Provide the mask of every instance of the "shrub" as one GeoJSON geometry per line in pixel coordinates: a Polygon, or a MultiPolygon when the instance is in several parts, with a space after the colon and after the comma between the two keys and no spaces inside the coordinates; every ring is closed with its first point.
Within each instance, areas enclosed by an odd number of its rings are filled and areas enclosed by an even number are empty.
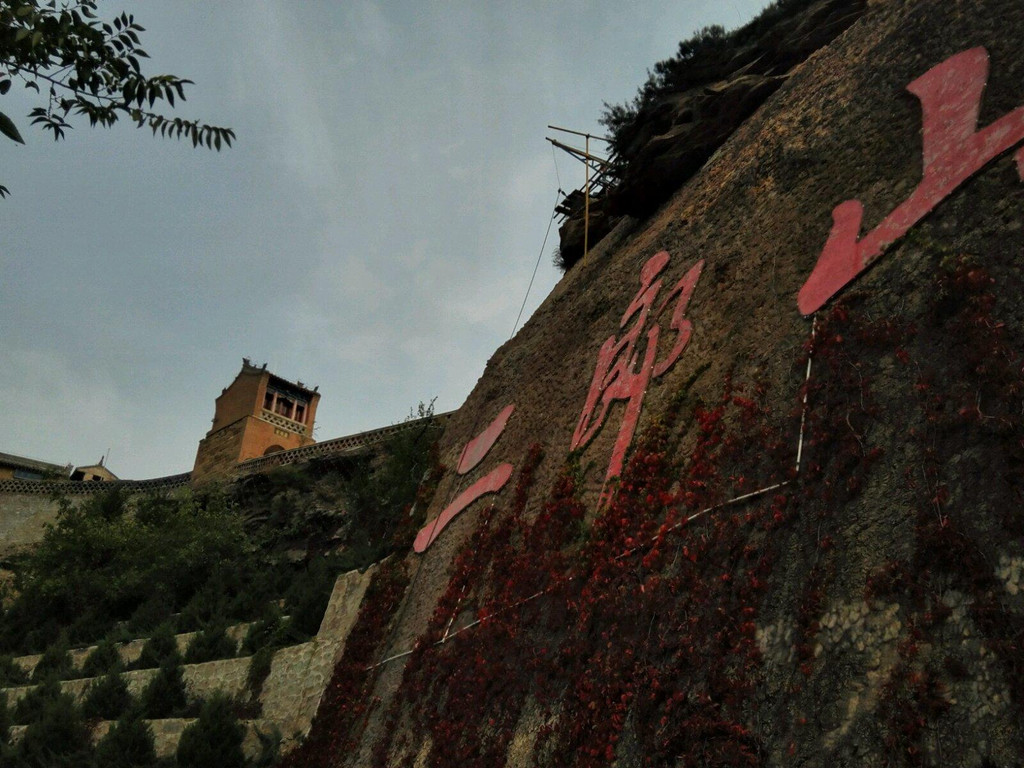
{"type": "Polygon", "coordinates": [[[158,627],[154,633],[146,642],[138,658],[129,665],[129,669],[143,669],[159,667],[166,661],[180,662],[181,657],[173,627],[170,623],[165,622],[158,627]]]}
{"type": "Polygon", "coordinates": [[[329,569],[325,558],[319,557],[313,559],[295,578],[285,597],[285,609],[289,614],[292,633],[295,640],[314,636],[318,631],[331,595],[335,580],[335,574],[329,569]]]}
{"type": "Polygon", "coordinates": [[[268,731],[256,730],[256,735],[260,743],[260,752],[252,762],[252,768],[271,768],[278,763],[280,756],[280,746],[282,738],[281,734],[278,728],[275,726],[268,731]]]}
{"type": "Polygon", "coordinates": [[[162,663],[156,675],[143,692],[141,699],[142,710],[145,717],[149,719],[162,719],[180,716],[186,711],[187,699],[182,667],[179,660],[169,659],[162,663]]]}
{"type": "Polygon", "coordinates": [[[206,626],[193,637],[185,653],[185,662],[191,664],[235,657],[237,647],[236,642],[229,637],[223,624],[218,623],[206,626]]]}
{"type": "Polygon", "coordinates": [[[258,620],[250,625],[241,646],[243,654],[253,654],[261,649],[269,647],[274,648],[284,644],[286,628],[280,609],[276,604],[272,603],[265,608],[263,616],[258,620]]]}
{"type": "Polygon", "coordinates": [[[127,628],[134,636],[140,636],[151,632],[163,623],[169,621],[168,617],[175,611],[172,602],[163,589],[158,589],[138,606],[127,621],[127,628]]]}
{"type": "Polygon", "coordinates": [[[14,708],[14,723],[24,725],[37,720],[41,718],[47,702],[62,695],[61,688],[59,681],[55,676],[51,676],[25,694],[16,704],[14,708]]]}
{"type": "Polygon", "coordinates": [[[249,665],[246,684],[251,699],[254,703],[259,699],[265,680],[269,676],[275,651],[272,646],[263,646],[252,656],[249,665]]]}
{"type": "Polygon", "coordinates": [[[0,746],[7,744],[9,741],[9,730],[11,723],[11,713],[8,704],[6,692],[0,690],[0,746]]]}
{"type": "Polygon", "coordinates": [[[122,716],[132,702],[132,697],[125,681],[116,670],[112,670],[92,683],[82,706],[83,715],[88,719],[114,720],[122,716]]]}
{"type": "MultiPolygon", "coordinates": [[[[352,475],[345,487],[345,501],[350,521],[347,551],[358,551],[361,556],[346,563],[347,568],[364,568],[395,550],[394,537],[416,500],[421,481],[437,463],[436,444],[442,428],[433,418],[433,401],[429,405],[419,404],[417,413],[410,413],[407,421],[421,420],[419,424],[404,429],[387,438],[381,450],[381,458],[352,475]]],[[[411,546],[411,539],[398,545],[411,546]]]]}
{"type": "Polygon", "coordinates": [[[227,616],[229,612],[229,599],[226,593],[226,586],[220,573],[215,573],[207,583],[195,593],[189,602],[183,607],[179,621],[179,628],[184,631],[198,630],[210,623],[227,616]]]}
{"type": "Polygon", "coordinates": [[[717,25],[702,28],[687,39],[681,41],[674,56],[656,63],[632,100],[620,105],[604,104],[604,111],[598,121],[611,133],[613,151],[622,159],[632,160],[631,152],[637,149],[632,144],[644,122],[642,114],[653,107],[668,94],[678,92],[726,78],[737,68],[733,58],[743,47],[767,32],[776,23],[801,11],[811,4],[812,0],[778,0],[766,7],[750,22],[742,27],[729,32],[717,25]]]}
{"type": "Polygon", "coordinates": [[[84,661],[81,671],[83,677],[98,677],[110,671],[115,671],[120,669],[122,665],[122,660],[116,643],[109,639],[103,639],[94,649],[84,661]]]}
{"type": "Polygon", "coordinates": [[[12,656],[8,655],[0,655],[0,687],[8,687],[22,685],[29,681],[29,675],[20,665],[15,662],[12,656]]]}
{"type": "Polygon", "coordinates": [[[94,640],[97,628],[135,617],[138,624],[146,624],[189,601],[217,569],[252,571],[252,548],[239,514],[225,506],[222,498],[214,496],[201,503],[194,498],[143,498],[131,501],[135,511],[127,513],[129,505],[120,497],[108,493],[85,501],[77,507],[64,500],[55,523],[48,528],[41,543],[19,563],[14,573],[17,595],[0,624],[0,650],[23,648],[25,643],[48,643],[56,639],[63,627],[74,627],[69,641],[94,640]],[[154,597],[154,584],[164,590],[154,597]]]}
{"type": "Polygon", "coordinates": [[[235,715],[231,700],[222,694],[216,694],[203,704],[197,721],[183,731],[177,750],[177,763],[180,768],[244,768],[246,763],[242,747],[245,733],[244,728],[235,715]]]}
{"type": "Polygon", "coordinates": [[[119,644],[108,637],[99,641],[82,663],[81,673],[83,677],[98,677],[112,670],[118,670],[124,665],[119,649],[119,644]]]}
{"type": "Polygon", "coordinates": [[[157,765],[153,734],[148,724],[143,720],[141,711],[133,707],[123,713],[96,746],[97,763],[105,768],[146,768],[157,765]]]}
{"type": "Polygon", "coordinates": [[[16,760],[27,766],[46,768],[53,766],[85,766],[91,763],[91,744],[90,733],[70,695],[60,693],[43,701],[37,718],[30,722],[15,750],[16,760]]]}
{"type": "Polygon", "coordinates": [[[49,645],[33,670],[32,677],[32,682],[38,682],[52,675],[62,679],[67,679],[74,676],[75,670],[71,656],[67,636],[62,634],[57,641],[49,645]]]}

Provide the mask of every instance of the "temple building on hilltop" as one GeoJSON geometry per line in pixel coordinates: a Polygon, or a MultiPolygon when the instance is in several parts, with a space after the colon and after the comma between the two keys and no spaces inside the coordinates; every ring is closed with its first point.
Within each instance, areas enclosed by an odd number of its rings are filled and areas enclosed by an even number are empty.
{"type": "Polygon", "coordinates": [[[0,453],[0,480],[67,481],[115,481],[120,479],[104,465],[106,457],[102,457],[98,464],[75,467],[71,464],[62,465],[7,453],[0,453]]]}
{"type": "Polygon", "coordinates": [[[76,467],[70,476],[70,480],[81,481],[100,481],[107,482],[120,479],[104,465],[105,457],[102,457],[98,464],[76,467]]]}
{"type": "Polygon", "coordinates": [[[29,480],[57,479],[62,480],[67,479],[72,470],[72,465],[63,465],[47,462],[7,453],[0,453],[0,480],[8,479],[29,480]]]}
{"type": "Polygon", "coordinates": [[[229,475],[241,461],[312,444],[315,413],[320,396],[316,388],[309,390],[300,382],[290,382],[269,372],[265,364],[261,367],[256,366],[243,357],[243,365],[235,380],[217,397],[212,426],[199,445],[192,475],[194,481],[229,475]]]}

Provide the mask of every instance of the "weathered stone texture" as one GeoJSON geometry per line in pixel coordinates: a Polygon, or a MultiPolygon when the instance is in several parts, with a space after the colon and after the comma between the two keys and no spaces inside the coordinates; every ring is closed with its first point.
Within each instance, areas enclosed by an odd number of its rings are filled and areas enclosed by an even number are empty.
{"type": "Polygon", "coordinates": [[[42,539],[46,524],[55,521],[59,507],[57,502],[48,495],[36,494],[4,494],[0,499],[0,556],[38,542],[42,539]]]}
{"type": "Polygon", "coordinates": [[[274,657],[270,673],[265,681],[260,699],[264,718],[280,727],[286,749],[307,733],[334,668],[344,649],[345,641],[355,621],[364,593],[378,565],[362,573],[354,571],[341,575],[337,580],[317,636],[312,642],[279,650],[274,657]]]}

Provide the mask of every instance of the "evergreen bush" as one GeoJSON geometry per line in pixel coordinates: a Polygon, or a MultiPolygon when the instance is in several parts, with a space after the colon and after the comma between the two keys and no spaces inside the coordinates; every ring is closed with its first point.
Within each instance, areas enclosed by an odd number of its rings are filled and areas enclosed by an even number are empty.
{"type": "Polygon", "coordinates": [[[8,655],[0,655],[0,687],[11,687],[26,684],[29,680],[29,675],[20,665],[15,662],[12,656],[8,655]]]}
{"type": "Polygon", "coordinates": [[[216,694],[203,704],[197,720],[182,733],[177,750],[177,764],[179,768],[245,768],[246,760],[242,749],[245,733],[244,727],[235,716],[231,700],[222,694],[216,694]]]}
{"type": "Polygon", "coordinates": [[[284,644],[286,628],[285,623],[279,607],[274,603],[269,603],[265,609],[261,617],[250,625],[241,646],[241,654],[250,655],[266,647],[275,648],[284,644]]]}
{"type": "Polygon", "coordinates": [[[62,695],[60,683],[56,676],[50,676],[29,691],[18,700],[14,708],[13,722],[22,726],[41,718],[47,702],[62,695]]]}
{"type": "Polygon", "coordinates": [[[157,765],[153,733],[148,724],[143,720],[141,710],[131,706],[112,726],[96,746],[97,763],[104,768],[149,768],[157,765]]]}
{"type": "Polygon", "coordinates": [[[129,632],[135,636],[142,636],[151,632],[165,622],[169,621],[169,616],[175,611],[172,602],[163,589],[158,588],[136,608],[127,621],[126,625],[129,632]]]}
{"type": "Polygon", "coordinates": [[[81,671],[83,677],[98,677],[110,671],[121,670],[122,660],[116,643],[106,637],[99,642],[83,663],[81,671]]]}
{"type": "Polygon", "coordinates": [[[0,691],[0,766],[7,768],[17,768],[17,759],[15,749],[11,746],[10,739],[10,726],[12,723],[12,712],[8,706],[6,693],[0,691]]]}
{"type": "Polygon", "coordinates": [[[90,732],[70,695],[60,693],[43,701],[37,718],[29,723],[15,749],[15,765],[21,764],[33,768],[53,768],[63,766],[83,767],[92,765],[92,749],[90,732]]]}
{"type": "Polygon", "coordinates": [[[133,699],[123,678],[116,670],[110,670],[106,675],[93,681],[83,702],[82,707],[83,716],[89,719],[112,720],[120,718],[126,711],[132,703],[133,699]]]}
{"type": "Polygon", "coordinates": [[[139,657],[129,665],[129,669],[147,669],[161,666],[165,661],[180,662],[181,656],[178,646],[174,628],[171,623],[165,622],[158,627],[150,638],[145,643],[139,657]]]}
{"type": "Polygon", "coordinates": [[[195,634],[188,646],[185,655],[185,662],[191,664],[202,663],[215,660],[233,658],[237,650],[237,643],[228,636],[225,626],[221,623],[214,623],[207,626],[195,634]]]}
{"type": "Polygon", "coordinates": [[[162,663],[157,673],[142,693],[141,704],[144,717],[148,719],[163,719],[181,716],[187,708],[187,697],[180,660],[168,659],[162,663]]]}
{"type": "Polygon", "coordinates": [[[246,686],[249,692],[251,701],[258,702],[265,681],[270,673],[275,650],[272,646],[263,646],[252,655],[247,674],[246,686]]]}
{"type": "Polygon", "coordinates": [[[278,763],[280,756],[280,746],[282,738],[279,728],[273,727],[269,731],[256,730],[256,735],[260,743],[260,751],[254,760],[251,761],[251,768],[271,768],[278,763]]]}
{"type": "Polygon", "coordinates": [[[0,746],[9,743],[9,730],[12,718],[10,710],[8,706],[8,701],[6,692],[0,690],[0,746]]]}
{"type": "Polygon", "coordinates": [[[48,528],[42,541],[15,565],[15,596],[0,622],[0,650],[8,652],[34,650],[54,642],[64,628],[71,627],[70,642],[94,641],[98,632],[135,616],[136,624],[147,625],[186,604],[217,570],[255,571],[254,548],[244,528],[243,518],[218,496],[195,498],[140,497],[127,502],[114,488],[110,493],[97,495],[77,505],[62,500],[56,522],[48,528]]]}
{"type": "Polygon", "coordinates": [[[313,559],[295,578],[285,597],[285,609],[289,616],[294,639],[299,640],[317,635],[335,582],[335,574],[329,567],[324,557],[318,557],[313,559]]]}
{"type": "Polygon", "coordinates": [[[57,640],[48,646],[33,670],[32,677],[32,682],[38,682],[49,676],[55,676],[60,679],[68,679],[74,676],[75,670],[70,651],[68,640],[66,634],[61,634],[57,640]]]}

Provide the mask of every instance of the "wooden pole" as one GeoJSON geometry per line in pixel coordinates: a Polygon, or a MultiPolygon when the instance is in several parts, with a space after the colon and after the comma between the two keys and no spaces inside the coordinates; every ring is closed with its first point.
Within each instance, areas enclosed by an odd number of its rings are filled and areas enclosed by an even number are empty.
{"type": "MultiPolygon", "coordinates": [[[[589,218],[590,163],[588,158],[585,162],[586,172],[585,195],[585,220],[584,243],[584,250],[583,257],[585,258],[588,252],[589,218]]],[[[588,133],[585,140],[586,141],[585,150],[587,157],[589,158],[589,145],[590,137],[588,133]]]]}

